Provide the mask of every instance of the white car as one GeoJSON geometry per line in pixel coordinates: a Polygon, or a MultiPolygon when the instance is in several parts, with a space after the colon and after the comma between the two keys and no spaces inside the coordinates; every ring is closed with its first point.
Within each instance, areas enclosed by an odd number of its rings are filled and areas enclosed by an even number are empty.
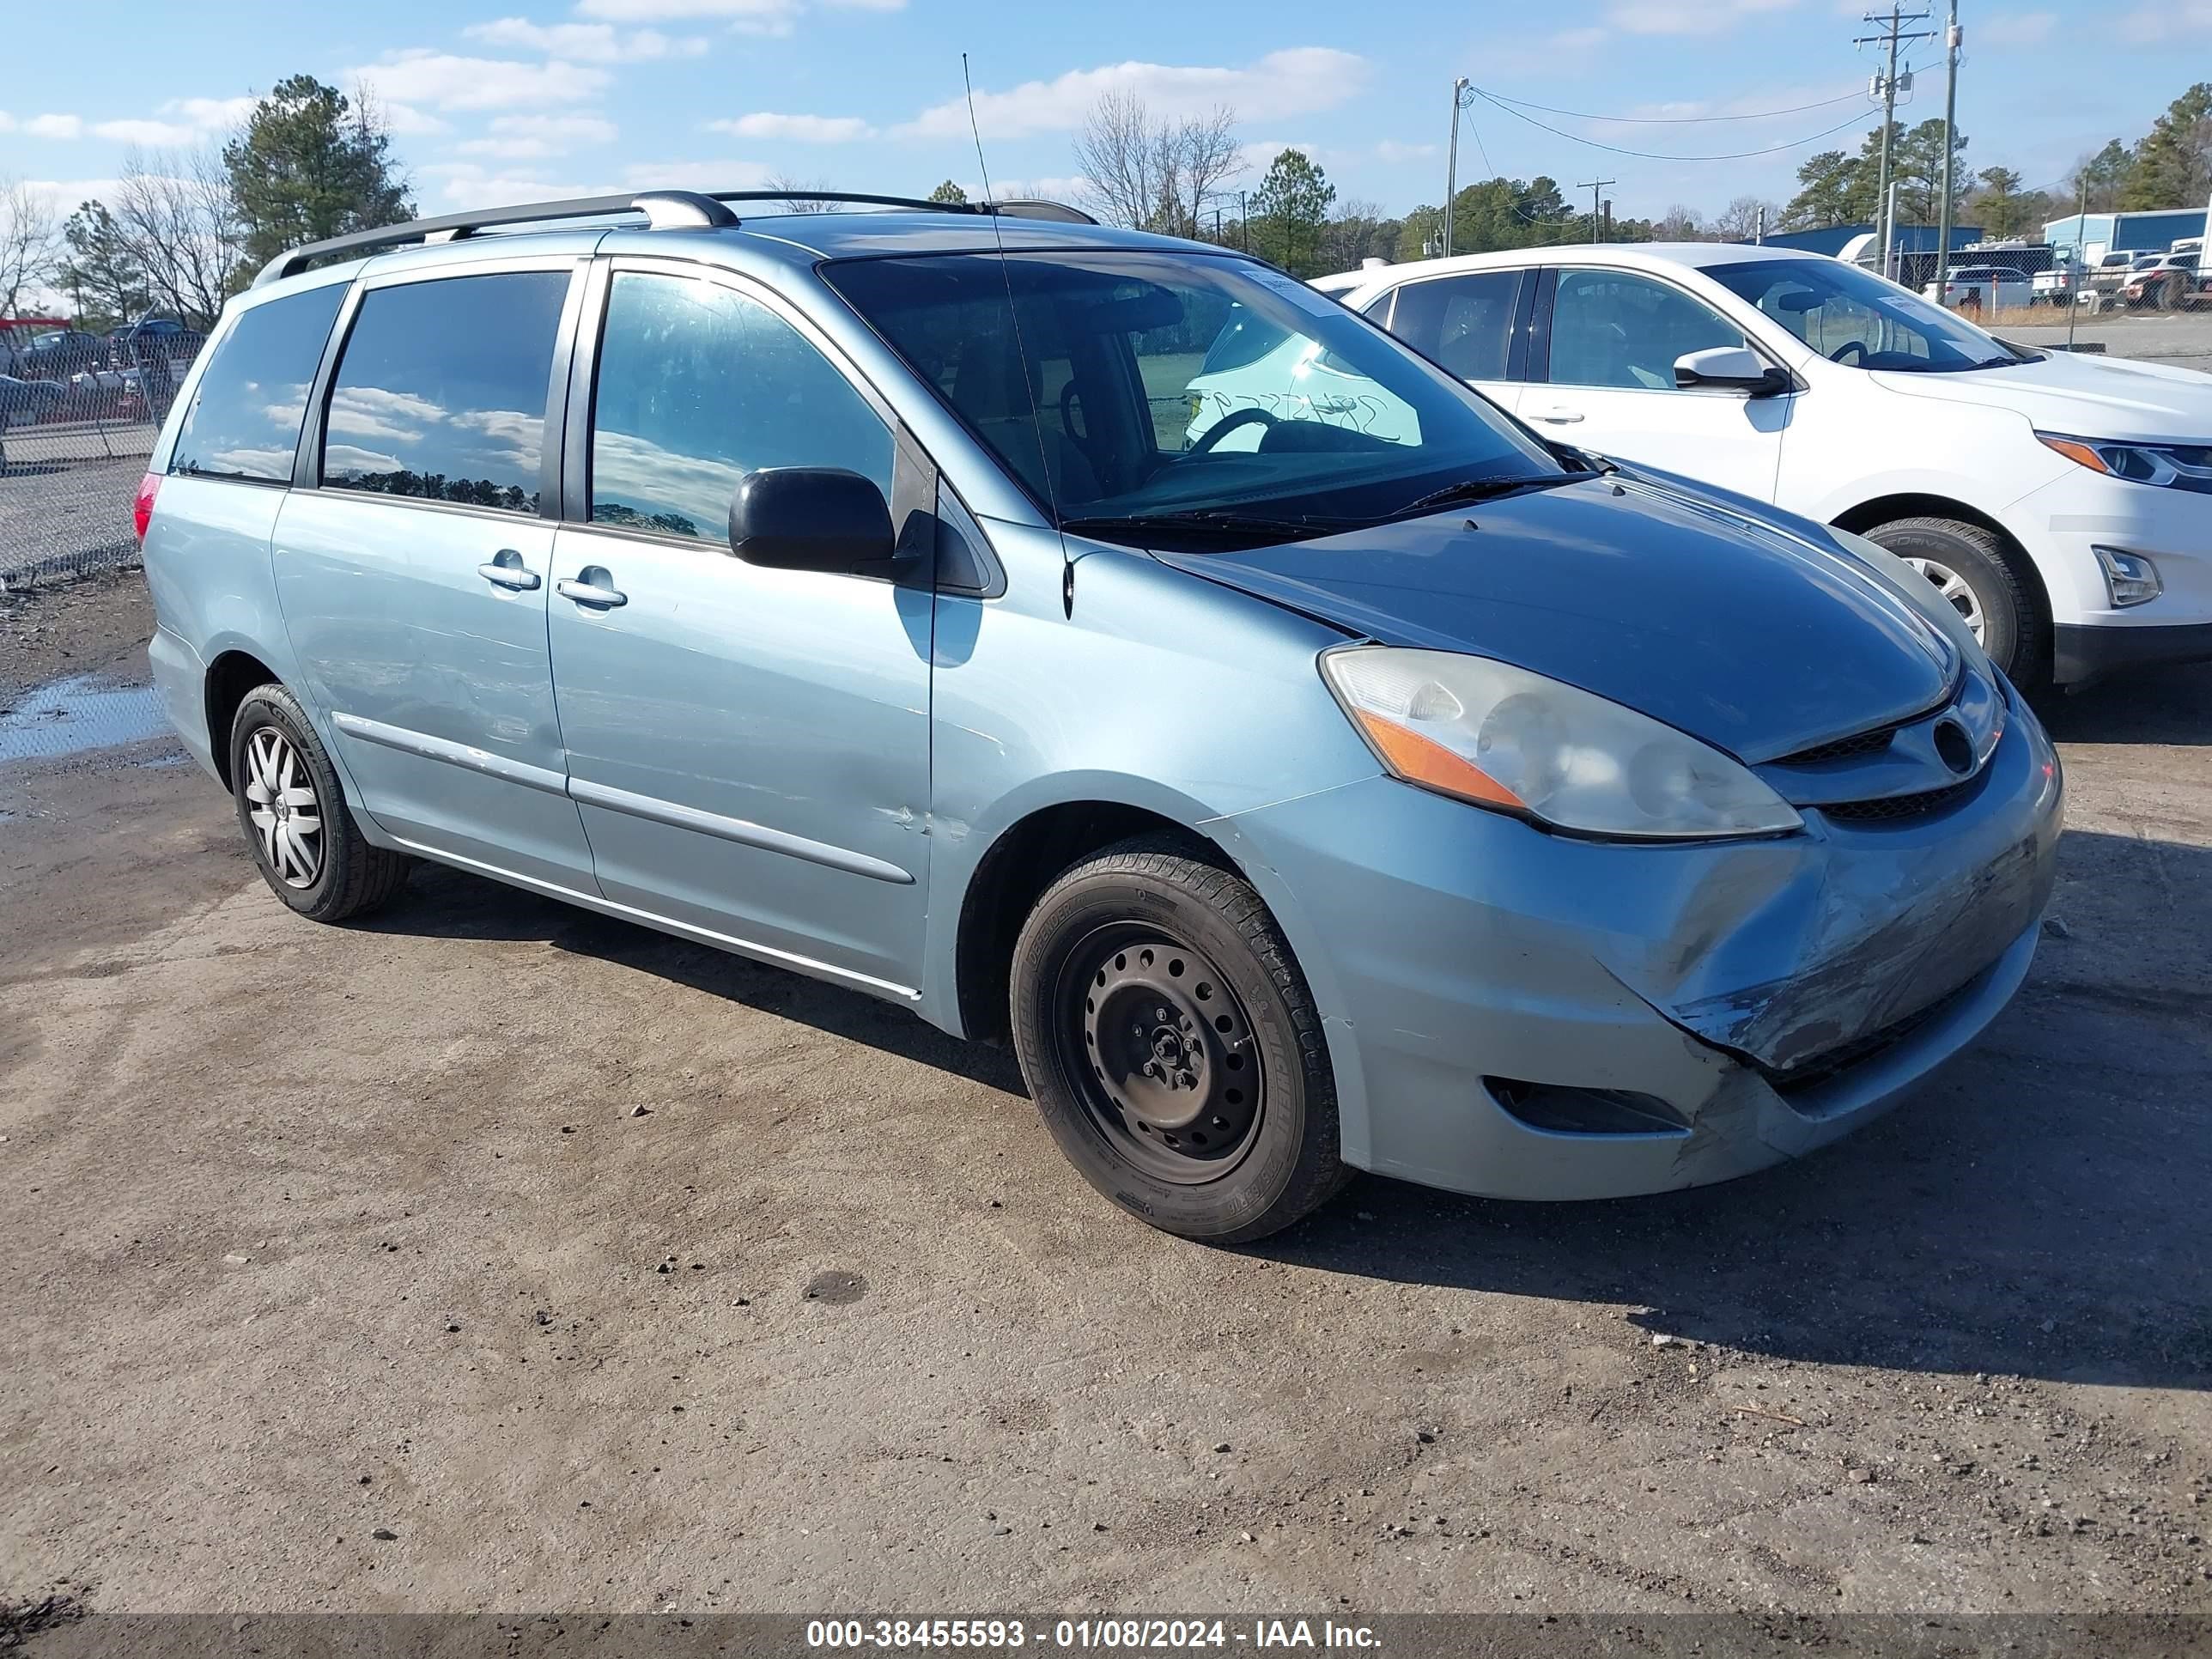
{"type": "Polygon", "coordinates": [[[1756,246],[1645,244],[1528,249],[1367,270],[1328,283],[1330,290],[1554,441],[1692,478],[1869,536],[1911,563],[1942,589],[1993,656],[2021,683],[2076,684],[2135,664],[2212,658],[2212,376],[2165,365],[2013,348],[1893,283],[1833,258],[1756,246]]]}
{"type": "Polygon", "coordinates": [[[1932,280],[1923,287],[1922,295],[1953,308],[1993,310],[2027,307],[2034,303],[2034,287],[2028,275],[2014,268],[1987,265],[1952,266],[1946,271],[1940,295],[1937,283],[1932,280]]]}

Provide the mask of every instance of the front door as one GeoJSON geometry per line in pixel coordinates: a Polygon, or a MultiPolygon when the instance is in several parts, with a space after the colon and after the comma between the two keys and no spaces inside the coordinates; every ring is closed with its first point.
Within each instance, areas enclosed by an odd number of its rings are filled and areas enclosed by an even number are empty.
{"type": "Polygon", "coordinates": [[[1774,498],[1782,445],[1795,394],[1756,398],[1720,388],[1677,389],[1674,378],[1675,360],[1690,351],[1747,345],[1742,332],[1700,300],[1658,278],[1616,269],[1559,269],[1550,313],[1548,365],[1534,363],[1518,412],[1540,434],[1565,443],[1705,482],[1770,503],[1774,498]]]}
{"type": "MultiPolygon", "coordinates": [[[[605,897],[714,935],[719,941],[898,995],[918,984],[927,884],[932,599],[927,560],[907,582],[751,566],[732,556],[726,536],[730,497],[745,472],[765,466],[845,467],[876,482],[895,502],[909,494],[887,412],[796,314],[735,278],[635,261],[616,264],[608,277],[591,410],[589,483],[555,540],[550,635],[556,702],[571,778],[605,897]]],[[[572,407],[586,405],[582,363],[572,407]]]]}
{"type": "Polygon", "coordinates": [[[271,539],[276,586],[290,641],[364,809],[394,836],[443,855],[589,894],[591,854],[567,787],[545,635],[555,520],[540,514],[549,387],[566,304],[580,263],[368,285],[350,320],[322,419],[318,473],[286,499],[271,539]]]}

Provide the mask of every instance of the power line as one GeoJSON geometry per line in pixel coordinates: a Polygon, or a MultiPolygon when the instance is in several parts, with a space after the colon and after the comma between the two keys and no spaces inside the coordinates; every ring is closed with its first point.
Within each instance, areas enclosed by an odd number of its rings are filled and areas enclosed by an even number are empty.
{"type": "Polygon", "coordinates": [[[1540,121],[1512,106],[1480,88],[1474,88],[1478,94],[1505,112],[1564,139],[1610,153],[1662,161],[1703,161],[1751,158],[1798,149],[1856,125],[1863,118],[1857,113],[1814,134],[1782,143],[1734,152],[1694,155],[1650,152],[1611,144],[1583,137],[1540,121]]]}
{"type": "Polygon", "coordinates": [[[1569,110],[1488,93],[1483,94],[1494,101],[1569,118],[1621,125],[1654,125],[1701,124],[1764,119],[1856,100],[1864,95],[1862,89],[1856,88],[1843,94],[1802,105],[1754,113],[1666,117],[1638,117],[1611,116],[1569,110]]]}

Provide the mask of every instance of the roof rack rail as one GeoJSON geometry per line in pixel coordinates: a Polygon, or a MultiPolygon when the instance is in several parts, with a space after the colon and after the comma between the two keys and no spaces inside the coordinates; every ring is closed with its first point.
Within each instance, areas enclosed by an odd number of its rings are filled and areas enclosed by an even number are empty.
{"type": "Polygon", "coordinates": [[[981,204],[941,202],[892,196],[827,191],[702,191],[660,190],[572,198],[447,215],[359,231],[303,245],[276,255],[255,276],[256,288],[301,272],[317,261],[402,246],[454,240],[497,228],[644,213],[650,228],[732,228],[741,222],[726,204],[734,202],[805,202],[842,203],[927,211],[998,215],[1060,222],[1096,224],[1095,218],[1071,206],[1045,200],[1018,199],[981,204]]]}

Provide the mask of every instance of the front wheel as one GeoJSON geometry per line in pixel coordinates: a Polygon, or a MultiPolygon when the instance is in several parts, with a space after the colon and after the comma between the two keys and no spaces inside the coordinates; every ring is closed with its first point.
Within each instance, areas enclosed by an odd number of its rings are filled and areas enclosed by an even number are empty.
{"type": "Polygon", "coordinates": [[[1350,1175],[1340,1160],[1334,1089],[1318,1013],[1289,946],[1256,892],[1236,874],[1191,855],[1191,848],[1166,837],[1139,837],[1109,848],[1065,872],[1040,898],[1018,937],[1011,969],[1012,1031],[1025,1078],[1048,1127],[1080,1174],[1114,1202],[1163,1231],[1220,1244],[1249,1242],[1284,1229],[1333,1196],[1350,1175]]]}
{"type": "Polygon", "coordinates": [[[290,908],[313,921],[334,922],[366,912],[386,902],[404,883],[409,862],[404,855],[371,845],[362,837],[344,800],[333,768],[301,704],[282,685],[266,684],[247,692],[234,717],[230,744],[230,773],[239,820],[260,872],[273,892],[290,908]]]}
{"type": "Polygon", "coordinates": [[[1915,517],[1872,527],[1864,533],[1924,576],[1960,615],[1994,663],[2015,684],[2031,689],[2043,678],[2049,647],[2043,617],[2033,596],[2033,575],[1996,533],[1977,524],[1935,517],[1915,517]]]}

